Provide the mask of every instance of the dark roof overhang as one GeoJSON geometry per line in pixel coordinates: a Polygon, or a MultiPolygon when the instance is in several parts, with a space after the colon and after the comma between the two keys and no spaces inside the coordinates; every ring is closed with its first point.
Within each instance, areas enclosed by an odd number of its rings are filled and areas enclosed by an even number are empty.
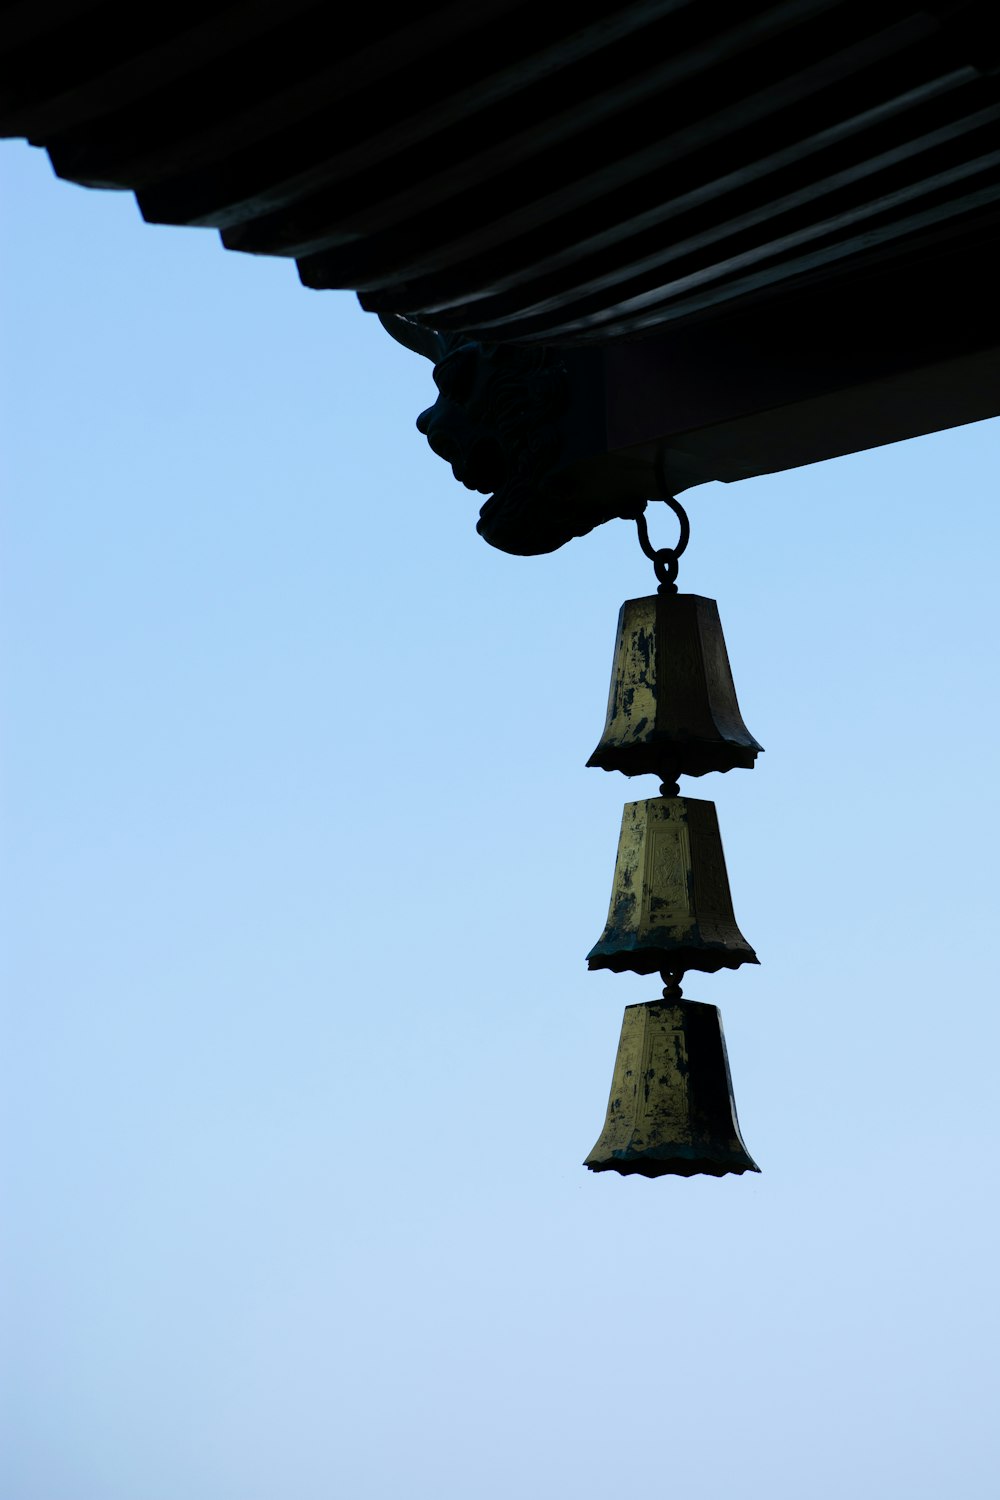
{"type": "MultiPolygon", "coordinates": [[[[559,352],[587,414],[562,444],[563,493],[582,530],[647,484],[654,454],[675,486],[778,469],[1000,411],[994,265],[1000,261],[1000,50],[993,1],[792,0],[772,4],[691,0],[580,1],[573,9],[508,0],[437,4],[392,22],[376,7],[337,8],[310,0],[179,0],[167,9],[85,0],[24,0],[8,9],[0,51],[0,131],[46,147],[57,174],[87,186],[131,190],[149,221],[217,228],[229,249],[294,258],[307,287],[355,289],[367,309],[487,346],[523,345],[559,352]]],[[[544,540],[568,533],[565,517],[544,540]]]]}

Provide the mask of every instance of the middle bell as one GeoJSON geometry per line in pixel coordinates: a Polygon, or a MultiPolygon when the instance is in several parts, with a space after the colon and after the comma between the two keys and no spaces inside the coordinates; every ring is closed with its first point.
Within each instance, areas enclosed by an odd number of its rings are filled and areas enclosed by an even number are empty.
{"type": "Polygon", "coordinates": [[[588,968],[649,974],[668,970],[713,972],[759,961],[735,921],[715,806],[712,802],[677,796],[628,803],[624,808],[611,902],[605,931],[587,956],[588,968]]]}

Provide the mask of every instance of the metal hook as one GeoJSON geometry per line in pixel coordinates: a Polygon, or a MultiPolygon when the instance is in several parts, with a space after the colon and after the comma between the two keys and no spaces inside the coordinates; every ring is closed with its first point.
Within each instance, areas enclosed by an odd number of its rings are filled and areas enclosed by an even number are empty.
{"type": "Polygon", "coordinates": [[[680,557],[687,548],[690,538],[690,522],[685,510],[673,496],[664,494],[660,499],[673,510],[681,527],[677,544],[672,548],[653,548],[649,538],[648,527],[644,510],[636,518],[638,537],[642,551],[652,561],[659,586],[658,592],[665,593],[676,592],[676,581],[680,557]]]}

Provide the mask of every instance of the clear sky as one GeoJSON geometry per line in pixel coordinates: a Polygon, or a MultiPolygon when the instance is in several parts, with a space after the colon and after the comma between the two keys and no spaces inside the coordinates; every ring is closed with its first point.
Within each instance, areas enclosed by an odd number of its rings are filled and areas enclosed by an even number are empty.
{"type": "MultiPolygon", "coordinates": [[[[622,802],[656,788],[584,768],[603,723],[618,605],[655,585],[629,524],[616,522],[546,558],[508,558],[475,536],[476,502],[427,449],[413,421],[434,396],[428,365],[392,342],[349,294],[305,292],[291,263],[227,255],[211,232],[144,227],[132,198],[59,184],[39,151],[3,146],[3,517],[5,1314],[4,1500],[594,1500],[627,1490],[694,1500],[994,1500],[996,1468],[997,1101],[997,423],[981,424],[770,478],[688,492],[693,534],[679,582],[719,601],[745,720],[767,751],[755,769],[691,786],[717,802],[738,919],[762,967],[688,982],[687,994],[722,1006],[743,1133],[761,1177],[651,1181],[588,1174],[581,1166],[602,1125],[623,1005],[656,996],[655,981],[587,972],[583,960],[605,921],[622,802]]],[[[671,540],[674,523],[653,511],[653,539],[671,540]]]]}

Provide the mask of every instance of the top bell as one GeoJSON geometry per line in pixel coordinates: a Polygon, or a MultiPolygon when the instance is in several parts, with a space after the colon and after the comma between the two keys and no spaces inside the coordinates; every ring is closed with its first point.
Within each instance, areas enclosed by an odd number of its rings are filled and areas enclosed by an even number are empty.
{"type": "Polygon", "coordinates": [[[630,776],[652,773],[675,779],[681,774],[693,776],[740,767],[750,769],[762,748],[746,728],[740,713],[716,601],[702,596],[664,593],[627,601],[621,606],[606,726],[600,743],[586,764],[630,776]]]}

